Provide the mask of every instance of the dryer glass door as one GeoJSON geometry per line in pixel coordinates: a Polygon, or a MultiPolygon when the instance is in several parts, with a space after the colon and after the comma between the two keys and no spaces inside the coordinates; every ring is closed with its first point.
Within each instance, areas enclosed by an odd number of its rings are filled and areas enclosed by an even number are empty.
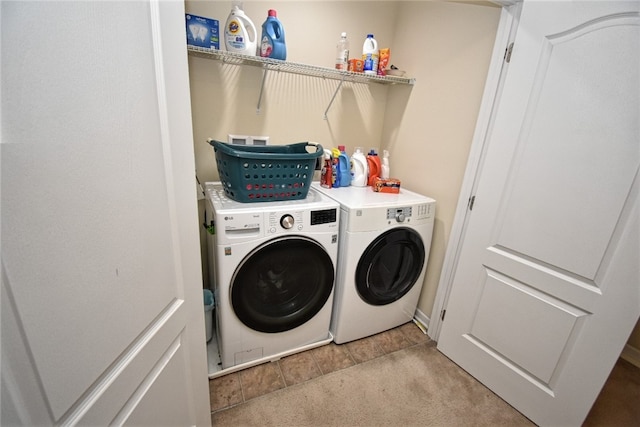
{"type": "Polygon", "coordinates": [[[420,235],[412,229],[403,227],[390,230],[379,236],[367,247],[359,261],[356,271],[356,287],[359,295],[366,302],[372,305],[385,305],[393,302],[401,298],[412,289],[422,270],[425,260],[425,249],[420,235]]]}
{"type": "Polygon", "coordinates": [[[332,260],[329,255],[319,243],[303,236],[289,236],[272,240],[263,244],[248,254],[238,267],[232,279],[231,288],[231,301],[234,312],[245,325],[256,331],[271,333],[287,331],[303,324],[312,318],[322,309],[332,293],[335,273],[332,260]]]}

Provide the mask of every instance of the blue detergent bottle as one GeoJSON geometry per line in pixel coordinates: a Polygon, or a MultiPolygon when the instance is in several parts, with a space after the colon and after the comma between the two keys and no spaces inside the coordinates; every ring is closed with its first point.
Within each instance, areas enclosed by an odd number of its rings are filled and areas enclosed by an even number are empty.
{"type": "Polygon", "coordinates": [[[342,144],[338,148],[340,152],[339,159],[339,175],[340,173],[339,182],[339,187],[345,187],[350,186],[352,177],[351,174],[351,167],[350,163],[349,158],[346,153],[345,148],[342,144]]]}
{"type": "Polygon", "coordinates": [[[332,156],[331,156],[333,164],[332,171],[332,188],[336,188],[340,187],[340,181],[339,162],[340,150],[336,148],[331,149],[332,156]]]}
{"type": "Polygon", "coordinates": [[[271,58],[273,59],[286,60],[286,53],[285,34],[284,29],[281,23],[278,19],[276,10],[270,9],[268,12],[268,16],[262,27],[262,35],[258,47],[258,56],[271,58]]]}

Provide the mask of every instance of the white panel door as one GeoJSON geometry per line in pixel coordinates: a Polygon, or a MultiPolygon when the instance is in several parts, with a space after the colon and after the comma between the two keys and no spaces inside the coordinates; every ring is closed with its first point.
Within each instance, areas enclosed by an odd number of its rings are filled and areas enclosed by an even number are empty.
{"type": "Polygon", "coordinates": [[[586,1],[525,1],[503,90],[476,187],[475,199],[465,232],[438,343],[438,349],[539,425],[580,425],[598,395],[640,314],[640,212],[639,208],[640,126],[640,2],[586,1]]]}
{"type": "Polygon", "coordinates": [[[202,287],[183,2],[142,0],[129,2],[1,2],[2,70],[1,220],[2,287],[1,292],[2,360],[1,425],[56,425],[210,425],[202,287]]]}

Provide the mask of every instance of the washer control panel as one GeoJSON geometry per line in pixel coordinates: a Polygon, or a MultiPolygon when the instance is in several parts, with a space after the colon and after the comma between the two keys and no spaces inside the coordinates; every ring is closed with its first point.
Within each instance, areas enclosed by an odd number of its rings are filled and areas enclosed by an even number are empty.
{"type": "Polygon", "coordinates": [[[287,212],[270,212],[267,216],[268,225],[267,229],[269,233],[276,233],[277,231],[288,230],[296,230],[300,231],[304,229],[303,211],[290,212],[286,213],[287,212]]]}
{"type": "Polygon", "coordinates": [[[312,227],[315,231],[320,228],[324,229],[335,228],[337,227],[338,208],[331,208],[329,209],[290,211],[269,212],[266,216],[267,225],[266,228],[268,234],[291,231],[298,232],[305,230],[309,231],[312,227]]]}

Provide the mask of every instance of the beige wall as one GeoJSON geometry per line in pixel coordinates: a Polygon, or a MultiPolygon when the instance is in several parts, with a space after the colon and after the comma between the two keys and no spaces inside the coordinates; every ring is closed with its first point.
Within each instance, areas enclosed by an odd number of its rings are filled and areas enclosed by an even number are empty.
{"type": "Polygon", "coordinates": [[[390,103],[397,111],[388,111],[388,118],[385,122],[385,138],[391,154],[393,175],[398,174],[406,187],[433,197],[438,203],[432,248],[425,281],[418,308],[430,317],[462,180],[474,130],[501,9],[480,5],[458,4],[435,2],[405,2],[401,4],[396,27],[396,40],[407,38],[407,30],[411,35],[420,34],[412,38],[411,43],[397,43],[396,52],[408,61],[408,67],[417,78],[417,84],[404,104],[401,91],[391,92],[390,97],[396,104],[390,103]]]}
{"type": "MultiPolygon", "coordinates": [[[[260,114],[255,114],[262,77],[262,69],[251,67],[240,67],[200,58],[189,58],[197,171],[202,180],[217,179],[213,151],[205,142],[208,136],[225,142],[228,134],[268,135],[274,144],[284,144],[302,141],[316,141],[327,147],[345,145],[350,149],[359,144],[379,147],[387,96],[387,87],[379,85],[345,84],[328,114],[328,119],[324,120],[323,115],[339,82],[270,71],[265,85],[260,114]]],[[[347,30],[354,51],[361,51],[366,31],[373,31],[381,44],[393,46],[393,23],[398,6],[391,2],[320,2],[308,1],[286,2],[252,2],[244,1],[244,10],[258,28],[266,18],[268,8],[276,9],[285,29],[289,61],[333,68],[336,42],[341,32],[347,30]]],[[[231,7],[231,2],[186,1],[186,12],[218,19],[223,26],[231,7]]]]}
{"type": "MultiPolygon", "coordinates": [[[[405,187],[435,198],[438,203],[432,248],[419,309],[429,317],[431,313],[472,137],[499,17],[500,9],[485,2],[392,1],[382,2],[345,1],[312,1],[280,2],[244,1],[244,10],[259,29],[270,7],[276,10],[285,28],[289,61],[328,67],[333,67],[334,47],[341,31],[347,31],[351,44],[352,57],[360,53],[363,40],[368,32],[374,33],[380,47],[391,47],[391,62],[416,78],[415,86],[393,86],[344,84],[325,120],[323,114],[337,86],[336,81],[277,73],[268,74],[260,114],[255,114],[263,71],[256,68],[236,66],[199,58],[189,58],[191,92],[197,173],[202,182],[218,178],[213,151],[205,141],[209,137],[225,141],[228,134],[269,135],[273,143],[280,144],[302,141],[316,141],[329,148],[343,143],[351,153],[356,146],[385,148],[391,152],[392,175],[401,179],[405,187]]],[[[232,4],[224,1],[186,1],[186,12],[217,19],[224,25],[232,4]]],[[[640,325],[636,327],[628,343],[640,349],[640,325]]]]}
{"type": "MultiPolygon", "coordinates": [[[[348,83],[343,86],[324,121],[323,114],[337,86],[337,81],[278,73],[268,73],[260,114],[255,114],[263,71],[252,67],[240,67],[200,58],[189,58],[197,173],[201,181],[217,180],[213,149],[205,142],[208,137],[226,141],[227,134],[269,135],[273,143],[280,144],[302,141],[317,141],[327,148],[344,144],[350,154],[356,146],[383,148],[390,150],[392,176],[400,178],[404,187],[435,198],[438,202],[433,242],[419,309],[430,316],[483,89],[501,9],[485,4],[470,4],[439,2],[322,2],[310,1],[288,2],[245,2],[244,10],[259,29],[266,16],[268,8],[276,9],[285,29],[289,61],[321,66],[332,67],[336,42],[341,32],[347,30],[353,56],[361,54],[362,44],[368,32],[374,33],[380,47],[391,47],[391,62],[416,79],[415,86],[391,86],[354,84],[348,83]]],[[[223,24],[231,8],[231,2],[186,1],[186,12],[217,19],[223,24]]]]}

